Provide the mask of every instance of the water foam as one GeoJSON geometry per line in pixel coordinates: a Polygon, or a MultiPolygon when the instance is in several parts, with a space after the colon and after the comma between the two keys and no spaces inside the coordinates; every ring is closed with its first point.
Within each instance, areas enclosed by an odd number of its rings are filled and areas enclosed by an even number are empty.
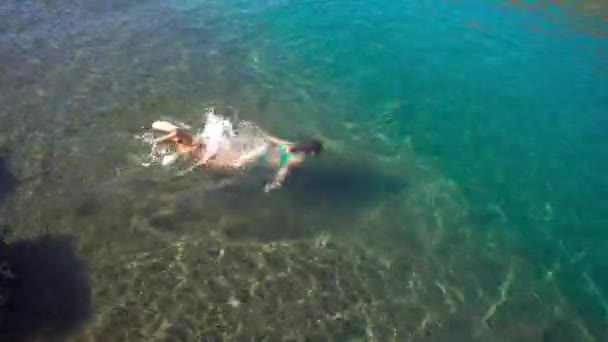
{"type": "MultiPolygon", "coordinates": [[[[267,145],[266,134],[259,126],[252,122],[235,118],[231,119],[216,113],[215,107],[207,107],[202,114],[202,128],[195,130],[185,123],[172,119],[164,118],[162,119],[174,125],[192,132],[196,140],[204,145],[206,149],[220,155],[224,152],[229,152],[232,156],[237,158],[267,145]]],[[[176,163],[180,158],[173,146],[169,145],[154,146],[153,141],[160,135],[151,130],[135,136],[137,140],[150,147],[150,153],[138,157],[138,163],[146,168],[155,165],[170,169],[176,169],[176,163]]],[[[186,173],[192,170],[197,164],[191,159],[189,168],[178,172],[186,173]]]]}

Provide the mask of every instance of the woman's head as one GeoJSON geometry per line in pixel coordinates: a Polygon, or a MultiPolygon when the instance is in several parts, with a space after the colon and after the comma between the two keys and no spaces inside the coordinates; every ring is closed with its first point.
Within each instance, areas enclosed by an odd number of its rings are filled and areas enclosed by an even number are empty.
{"type": "Polygon", "coordinates": [[[315,155],[320,153],[323,149],[323,144],[319,141],[315,139],[312,140],[308,142],[295,144],[291,147],[291,151],[295,153],[302,153],[315,155]]]}

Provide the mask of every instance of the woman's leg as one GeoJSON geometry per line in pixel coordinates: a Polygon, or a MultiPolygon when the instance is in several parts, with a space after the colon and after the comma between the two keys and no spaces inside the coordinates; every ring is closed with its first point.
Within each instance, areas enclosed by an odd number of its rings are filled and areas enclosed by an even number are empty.
{"type": "Polygon", "coordinates": [[[154,140],[153,143],[153,145],[157,145],[170,143],[174,139],[177,137],[177,131],[173,131],[173,132],[167,134],[154,140]]]}
{"type": "Polygon", "coordinates": [[[175,131],[179,128],[178,127],[166,121],[156,121],[152,123],[152,129],[159,131],[161,131],[167,133],[175,131]]]}

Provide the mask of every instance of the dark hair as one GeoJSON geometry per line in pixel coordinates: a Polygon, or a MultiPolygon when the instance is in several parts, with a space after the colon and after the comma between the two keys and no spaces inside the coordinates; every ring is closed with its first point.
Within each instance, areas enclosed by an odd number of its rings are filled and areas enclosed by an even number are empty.
{"type": "Polygon", "coordinates": [[[291,151],[297,153],[302,152],[300,153],[313,154],[319,154],[323,149],[323,145],[320,141],[315,139],[305,143],[299,143],[292,146],[291,151]]]}

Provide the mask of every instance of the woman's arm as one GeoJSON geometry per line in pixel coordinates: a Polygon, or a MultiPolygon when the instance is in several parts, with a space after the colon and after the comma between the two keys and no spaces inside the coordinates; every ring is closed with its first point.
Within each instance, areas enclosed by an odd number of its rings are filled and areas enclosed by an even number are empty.
{"type": "Polygon", "coordinates": [[[290,168],[289,164],[287,164],[279,169],[275,175],[272,182],[267,184],[264,189],[265,193],[275,189],[280,187],[287,176],[289,174],[290,168]]]}
{"type": "Polygon", "coordinates": [[[266,185],[264,191],[267,192],[280,187],[288,175],[292,168],[296,166],[302,162],[302,159],[294,158],[290,160],[287,164],[280,168],[275,175],[272,182],[266,185]]]}

